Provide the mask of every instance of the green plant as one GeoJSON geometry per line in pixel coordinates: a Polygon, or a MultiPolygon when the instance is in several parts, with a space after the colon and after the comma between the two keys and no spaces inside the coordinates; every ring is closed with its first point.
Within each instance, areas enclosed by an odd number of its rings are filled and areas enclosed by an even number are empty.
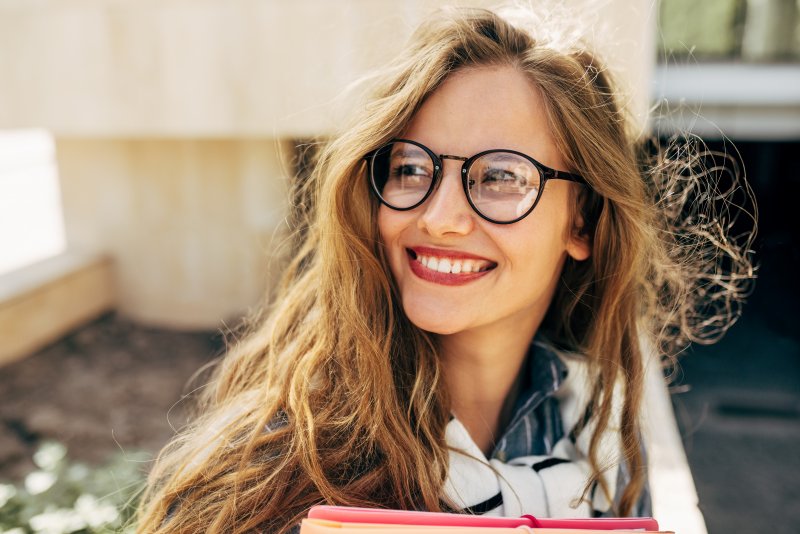
{"type": "Polygon", "coordinates": [[[132,532],[131,518],[134,512],[139,491],[143,485],[144,479],[142,465],[148,458],[141,453],[117,455],[101,467],[91,468],[83,464],[69,461],[66,449],[61,443],[45,442],[34,455],[33,459],[38,469],[28,474],[22,484],[0,484],[0,534],[66,534],[70,533],[89,534],[117,532],[132,532]]]}

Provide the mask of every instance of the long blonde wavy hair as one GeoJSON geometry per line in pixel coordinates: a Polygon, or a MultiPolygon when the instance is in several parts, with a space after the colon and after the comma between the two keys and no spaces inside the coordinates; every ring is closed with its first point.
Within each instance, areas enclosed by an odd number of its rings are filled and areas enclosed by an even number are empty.
{"type": "Polygon", "coordinates": [[[585,262],[568,261],[541,332],[557,346],[582,353],[594,368],[594,386],[586,415],[594,430],[589,453],[595,480],[608,495],[600,474],[605,467],[596,452],[600,436],[609,424],[614,383],[623,381],[622,456],[633,476],[618,501],[617,514],[630,514],[645,481],[638,425],[644,373],[639,339],[650,336],[663,349],[708,336],[709,324],[697,321],[698,310],[715,305],[718,331],[729,325],[753,271],[745,253],[750,241],[738,244],[726,239],[727,227],[712,216],[697,224],[687,219],[686,202],[713,208],[716,197],[703,198],[697,152],[642,151],[616,101],[616,88],[596,57],[581,46],[558,47],[488,10],[461,9],[442,11],[421,26],[401,54],[371,78],[371,96],[343,132],[324,146],[298,196],[314,207],[303,212],[302,237],[272,306],[251,321],[216,368],[199,401],[199,416],[164,449],[151,473],[138,515],[139,532],[251,531],[286,532],[316,503],[436,510],[449,508],[442,499],[449,461],[444,432],[450,413],[434,336],[413,326],[405,317],[382,249],[376,223],[377,205],[368,188],[362,156],[400,134],[424,100],[453,72],[470,66],[511,65],[527,76],[543,97],[553,139],[572,171],[583,175],[591,186],[575,196],[574,209],[592,243],[592,256],[585,262]],[[703,288],[702,303],[695,288],[703,288]]]}

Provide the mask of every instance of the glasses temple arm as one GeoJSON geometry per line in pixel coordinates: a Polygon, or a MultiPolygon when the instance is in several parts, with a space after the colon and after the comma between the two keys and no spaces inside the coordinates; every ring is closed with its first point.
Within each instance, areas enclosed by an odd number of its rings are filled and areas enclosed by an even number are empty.
{"type": "Polygon", "coordinates": [[[560,171],[552,169],[549,169],[550,172],[547,173],[547,178],[564,180],[587,184],[587,182],[585,178],[577,174],[571,173],[564,171],[560,171]]]}

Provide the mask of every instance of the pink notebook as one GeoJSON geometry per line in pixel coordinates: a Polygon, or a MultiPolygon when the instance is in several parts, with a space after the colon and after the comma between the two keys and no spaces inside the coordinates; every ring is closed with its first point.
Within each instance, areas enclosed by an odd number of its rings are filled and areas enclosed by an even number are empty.
{"type": "MultiPolygon", "coordinates": [[[[520,527],[533,528],[536,532],[540,529],[593,530],[606,531],[610,530],[659,532],[658,522],[651,518],[616,518],[574,519],[538,518],[528,515],[516,518],[491,517],[476,515],[424,512],[332,506],[316,506],[311,508],[308,515],[309,520],[318,520],[316,524],[332,527],[336,524],[353,526],[362,525],[373,527],[384,526],[449,527],[465,527],[497,529],[514,529],[520,527]]],[[[335,528],[345,528],[343,525],[335,528]]]]}
{"type": "MultiPolygon", "coordinates": [[[[616,530],[572,529],[534,528],[522,526],[514,528],[482,527],[399,525],[359,523],[343,523],[318,519],[304,519],[301,524],[300,534],[402,534],[406,533],[421,534],[603,534],[609,532],[616,534],[641,534],[642,530],[616,530]]],[[[653,534],[675,534],[670,532],[650,533],[653,534]]]]}

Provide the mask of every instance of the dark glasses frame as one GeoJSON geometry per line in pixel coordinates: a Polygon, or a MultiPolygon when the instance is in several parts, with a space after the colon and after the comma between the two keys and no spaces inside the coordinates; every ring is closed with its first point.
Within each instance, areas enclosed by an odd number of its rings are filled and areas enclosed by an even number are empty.
{"type": "Polygon", "coordinates": [[[484,151],[467,158],[462,156],[443,154],[437,156],[432,150],[420,143],[412,140],[398,138],[392,140],[364,156],[368,169],[368,173],[371,189],[381,203],[391,209],[398,211],[408,211],[416,208],[423,204],[437,188],[443,173],[443,159],[449,159],[462,161],[461,173],[462,187],[466,197],[471,207],[481,218],[495,224],[511,224],[519,221],[528,216],[540,201],[545,189],[546,182],[551,179],[564,180],[589,185],[582,176],[569,172],[556,170],[541,163],[526,154],[511,149],[492,149],[484,151]],[[531,163],[538,171],[541,178],[541,182],[537,198],[528,210],[520,216],[512,220],[506,221],[498,221],[487,216],[480,211],[473,201],[469,192],[470,183],[468,178],[470,168],[477,159],[490,153],[509,153],[522,157],[531,163]],[[382,196],[375,178],[373,170],[375,159],[379,152],[390,145],[399,142],[411,144],[423,150],[431,159],[434,165],[434,174],[432,178],[430,187],[421,200],[409,207],[401,208],[389,204],[382,196]]]}

